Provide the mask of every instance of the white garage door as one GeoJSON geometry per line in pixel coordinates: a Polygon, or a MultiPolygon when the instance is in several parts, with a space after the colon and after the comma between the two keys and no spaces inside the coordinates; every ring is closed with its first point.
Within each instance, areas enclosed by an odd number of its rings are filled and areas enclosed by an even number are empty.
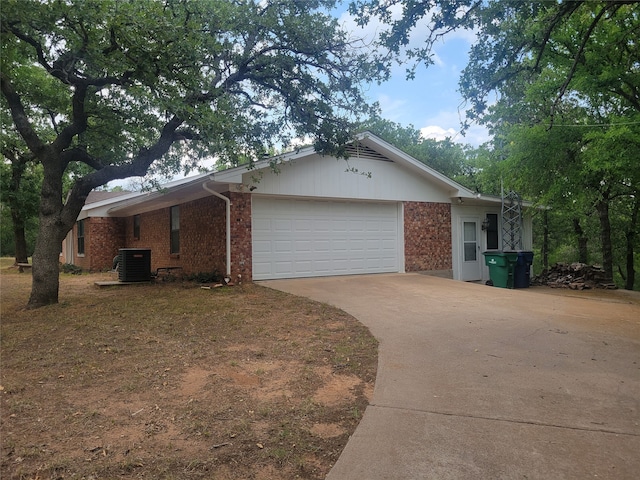
{"type": "Polygon", "coordinates": [[[278,199],[254,197],[252,203],[253,280],[391,272],[398,272],[398,209],[395,203],[368,203],[288,199],[278,199]]]}

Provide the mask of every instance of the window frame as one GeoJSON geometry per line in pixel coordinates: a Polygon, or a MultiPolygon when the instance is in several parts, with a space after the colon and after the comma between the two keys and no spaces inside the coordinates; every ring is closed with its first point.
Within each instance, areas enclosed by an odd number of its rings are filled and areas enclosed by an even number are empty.
{"type": "Polygon", "coordinates": [[[78,256],[85,256],[85,240],[86,236],[85,219],[77,220],[76,234],[76,238],[77,252],[78,256]]]}
{"type": "Polygon", "coordinates": [[[486,231],[487,250],[499,250],[500,246],[499,223],[498,214],[492,213],[487,213],[486,217],[489,221],[489,225],[486,231]]]}
{"type": "Polygon", "coordinates": [[[180,254],[180,209],[179,205],[175,205],[170,208],[170,213],[169,217],[170,227],[170,254],[180,254]]]}
{"type": "Polygon", "coordinates": [[[140,240],[140,231],[141,219],[139,214],[137,214],[133,216],[133,238],[136,240],[140,240]]]}

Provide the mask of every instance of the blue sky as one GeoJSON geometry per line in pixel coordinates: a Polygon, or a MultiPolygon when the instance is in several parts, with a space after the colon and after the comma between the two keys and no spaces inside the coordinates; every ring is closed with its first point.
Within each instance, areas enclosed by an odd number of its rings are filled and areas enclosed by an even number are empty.
{"type": "MultiPolygon", "coordinates": [[[[368,85],[369,100],[380,104],[383,118],[399,123],[405,126],[411,125],[420,130],[425,137],[441,140],[449,136],[453,141],[477,146],[489,140],[488,131],[483,127],[474,124],[463,137],[460,133],[460,125],[464,117],[465,107],[462,97],[458,91],[459,76],[467,63],[469,49],[476,36],[473,32],[464,31],[450,33],[444,41],[437,43],[433,50],[434,63],[427,68],[423,65],[418,66],[414,80],[406,80],[406,66],[395,66],[390,80],[380,85],[368,85]]],[[[363,38],[370,42],[386,26],[379,24],[371,23],[363,29],[357,26],[353,18],[346,12],[339,17],[343,27],[357,38],[363,38]]],[[[423,45],[426,28],[417,28],[411,39],[410,45],[423,45]]]]}

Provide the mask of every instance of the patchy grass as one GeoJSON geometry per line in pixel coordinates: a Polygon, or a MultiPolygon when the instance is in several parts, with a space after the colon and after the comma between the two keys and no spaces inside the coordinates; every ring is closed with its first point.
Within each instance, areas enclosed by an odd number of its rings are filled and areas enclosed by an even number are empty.
{"type": "MultiPolygon", "coordinates": [[[[15,258],[9,257],[0,257],[0,268],[2,271],[2,273],[8,273],[8,268],[13,266],[15,262],[15,258]]],[[[31,259],[29,259],[30,263],[31,259]]],[[[17,273],[17,269],[16,267],[16,271],[17,273]]]]}
{"type": "Polygon", "coordinates": [[[351,316],[332,307],[254,285],[204,290],[194,283],[159,283],[99,289],[93,285],[95,280],[111,278],[107,275],[61,276],[60,304],[32,311],[22,309],[28,298],[31,275],[4,268],[1,276],[2,375],[0,385],[2,443],[0,477],[6,479],[112,478],[215,479],[324,479],[357,425],[368,403],[376,374],[377,345],[370,333],[351,316]]]}

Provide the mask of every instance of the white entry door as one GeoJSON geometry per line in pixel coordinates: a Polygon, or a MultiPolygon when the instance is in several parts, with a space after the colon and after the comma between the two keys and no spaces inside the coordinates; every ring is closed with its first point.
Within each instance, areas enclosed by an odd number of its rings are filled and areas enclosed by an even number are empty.
{"type": "Polygon", "coordinates": [[[461,252],[462,256],[461,261],[461,280],[466,281],[477,281],[482,279],[481,270],[481,264],[480,227],[479,217],[461,217],[461,252]]]}

